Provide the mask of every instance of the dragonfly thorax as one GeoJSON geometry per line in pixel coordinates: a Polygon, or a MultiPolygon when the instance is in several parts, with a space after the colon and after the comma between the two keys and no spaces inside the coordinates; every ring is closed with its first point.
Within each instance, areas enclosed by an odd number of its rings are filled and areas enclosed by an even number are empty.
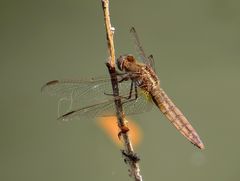
{"type": "Polygon", "coordinates": [[[119,57],[117,60],[117,65],[119,69],[120,70],[127,73],[130,77],[136,84],[139,87],[145,91],[151,92],[153,90],[157,87],[159,87],[159,80],[157,77],[157,76],[151,67],[150,67],[145,64],[138,63],[136,59],[130,54],[126,55],[124,55],[119,57]]]}
{"type": "Polygon", "coordinates": [[[120,70],[126,72],[139,72],[139,71],[141,68],[140,63],[139,65],[133,55],[129,54],[126,55],[121,55],[117,60],[117,65],[119,69],[120,70]]]}

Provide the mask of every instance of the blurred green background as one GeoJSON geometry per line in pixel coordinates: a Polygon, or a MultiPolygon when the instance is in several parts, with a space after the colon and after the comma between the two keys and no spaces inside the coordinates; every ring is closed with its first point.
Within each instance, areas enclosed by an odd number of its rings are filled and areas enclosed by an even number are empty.
{"type": "MultiPolygon", "coordinates": [[[[115,146],[94,120],[77,120],[62,124],[57,121],[57,98],[40,95],[40,87],[49,80],[65,78],[72,79],[107,74],[107,70],[104,64],[108,56],[105,35],[105,30],[100,0],[96,1],[58,0],[39,1],[33,0],[0,0],[0,111],[1,115],[0,128],[0,180],[7,181],[44,181],[115,180],[131,180],[127,173],[127,168],[120,153],[119,148],[115,146]]],[[[235,181],[240,180],[239,166],[240,160],[240,133],[239,107],[240,77],[240,1],[234,0],[186,0],[180,1],[176,0],[146,1],[133,0],[129,1],[110,1],[112,24],[116,29],[115,34],[115,46],[117,55],[128,53],[133,53],[134,49],[129,33],[129,28],[135,25],[146,52],[154,55],[156,68],[160,78],[162,86],[178,106],[182,109],[198,132],[206,146],[206,150],[200,151],[179,134],[160,113],[157,109],[132,118],[140,125],[143,132],[143,140],[136,150],[141,158],[140,166],[144,180],[188,180],[235,181]]]]}

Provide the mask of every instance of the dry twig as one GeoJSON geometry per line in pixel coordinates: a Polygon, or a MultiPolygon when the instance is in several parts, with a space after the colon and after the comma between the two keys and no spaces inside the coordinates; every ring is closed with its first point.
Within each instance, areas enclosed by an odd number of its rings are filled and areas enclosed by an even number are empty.
{"type": "Polygon", "coordinates": [[[130,174],[135,180],[136,181],[142,181],[142,177],[140,173],[140,169],[138,163],[139,159],[134,152],[132,144],[128,133],[129,129],[128,128],[126,119],[124,118],[124,114],[123,112],[121,98],[120,100],[119,93],[117,75],[115,67],[115,54],[113,37],[114,33],[114,29],[111,25],[110,19],[109,8],[109,0],[100,0],[102,1],[102,5],[106,30],[106,34],[108,47],[109,55],[110,55],[109,60],[106,64],[108,68],[112,83],[113,94],[115,99],[115,103],[116,111],[118,122],[118,126],[120,129],[120,136],[122,136],[123,143],[126,150],[122,150],[122,155],[125,157],[124,160],[130,167],[129,172],[130,170],[130,174]]]}

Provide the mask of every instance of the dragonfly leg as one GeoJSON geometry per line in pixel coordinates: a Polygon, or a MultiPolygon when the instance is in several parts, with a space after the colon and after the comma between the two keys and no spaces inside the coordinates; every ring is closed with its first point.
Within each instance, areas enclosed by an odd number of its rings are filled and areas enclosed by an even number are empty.
{"type": "Polygon", "coordinates": [[[132,79],[129,93],[129,97],[128,95],[127,100],[133,101],[132,100],[136,100],[138,97],[137,86],[135,81],[133,80],[132,79]],[[131,100],[131,99],[132,97],[133,87],[134,85],[135,97],[131,100]]]}
{"type": "Polygon", "coordinates": [[[138,97],[138,94],[136,82],[134,83],[135,95],[135,101],[138,97]]]}
{"type": "MultiPolygon", "coordinates": [[[[131,81],[130,91],[129,92],[129,96],[125,97],[126,96],[118,96],[119,98],[124,99],[130,100],[132,96],[133,85],[134,85],[135,91],[137,93],[137,87],[135,82],[133,81],[131,81]]],[[[113,96],[114,96],[114,94],[106,93],[104,91],[104,95],[113,96]]],[[[137,95],[138,94],[136,94],[134,100],[137,99],[137,95]]]]}
{"type": "Polygon", "coordinates": [[[136,83],[133,81],[132,80],[131,86],[130,93],[126,101],[122,102],[122,104],[123,104],[127,103],[131,101],[135,101],[138,97],[138,92],[136,83]],[[132,95],[133,83],[134,85],[135,97],[132,98],[132,95]]]}
{"type": "Polygon", "coordinates": [[[121,74],[119,74],[120,79],[119,77],[118,83],[122,83],[121,82],[129,80],[130,78],[129,74],[125,73],[121,74]]]}
{"type": "Polygon", "coordinates": [[[119,78],[118,83],[120,83],[124,81],[128,81],[129,79],[133,79],[132,80],[138,77],[141,73],[139,72],[129,73],[128,71],[127,73],[125,72],[123,73],[117,73],[117,74],[119,78]]]}
{"type": "Polygon", "coordinates": [[[131,84],[128,98],[126,99],[130,99],[132,96],[133,85],[134,83],[135,82],[131,81],[131,84]]]}
{"type": "MultiPolygon", "coordinates": [[[[122,96],[115,96],[122,99],[127,99],[128,101],[129,97],[128,95],[128,97],[122,96]]],[[[104,91],[104,95],[110,96],[114,96],[114,94],[106,93],[104,91]]]]}

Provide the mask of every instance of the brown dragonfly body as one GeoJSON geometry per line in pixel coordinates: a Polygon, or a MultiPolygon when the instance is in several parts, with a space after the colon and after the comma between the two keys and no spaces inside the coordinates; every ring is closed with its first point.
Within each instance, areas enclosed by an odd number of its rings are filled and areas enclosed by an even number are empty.
{"type": "Polygon", "coordinates": [[[136,84],[140,88],[150,94],[152,99],[155,104],[160,110],[176,128],[184,136],[192,143],[201,149],[204,149],[204,145],[201,140],[194,128],[191,125],[183,114],[175,105],[163,90],[160,86],[160,81],[152,67],[145,64],[138,63],[132,55],[127,55],[123,56],[121,55],[117,61],[119,69],[128,73],[131,78],[136,84]]]}

